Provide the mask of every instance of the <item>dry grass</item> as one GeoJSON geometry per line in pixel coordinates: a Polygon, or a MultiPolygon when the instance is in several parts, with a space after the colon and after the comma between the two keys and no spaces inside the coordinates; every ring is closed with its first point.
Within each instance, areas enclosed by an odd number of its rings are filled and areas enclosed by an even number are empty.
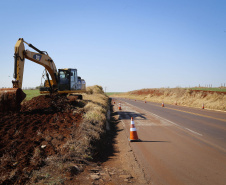
{"type": "MultiPolygon", "coordinates": [[[[100,144],[106,129],[106,117],[109,106],[108,103],[108,97],[104,93],[102,87],[95,85],[97,86],[88,87],[88,93],[83,95],[82,103],[87,104],[82,108],[78,110],[84,112],[83,116],[83,120],[79,127],[73,127],[73,133],[70,139],[58,150],[56,155],[45,158],[45,166],[38,170],[34,171],[31,178],[29,183],[34,184],[61,184],[70,179],[77,174],[84,170],[85,167],[89,160],[92,160],[95,155],[97,155],[98,151],[97,146],[100,144]]],[[[34,154],[33,160],[38,156],[39,152],[37,150],[34,154]]]]}
{"type": "Polygon", "coordinates": [[[80,153],[84,154],[84,153],[90,158],[92,158],[95,153],[96,148],[96,143],[100,140],[101,136],[105,133],[106,123],[106,118],[108,107],[108,98],[104,93],[102,87],[98,86],[93,86],[92,88],[91,86],[92,92],[92,94],[88,94],[84,95],[84,99],[89,101],[87,105],[84,108],[85,111],[83,124],[81,126],[81,130],[83,134],[84,134],[82,139],[80,140],[81,142],[81,148],[82,148],[86,149],[80,153]],[[89,146],[87,149],[87,144],[89,144],[89,146]]]}
{"type": "Polygon", "coordinates": [[[174,88],[162,88],[158,89],[144,89],[121,94],[115,95],[115,97],[125,97],[133,99],[141,100],[145,100],[146,99],[148,101],[161,103],[163,102],[167,104],[175,104],[177,101],[177,105],[181,105],[186,106],[201,108],[203,103],[204,103],[205,108],[207,108],[217,110],[221,110],[226,111],[226,94],[222,93],[212,92],[199,91],[199,92],[191,90],[192,89],[174,88]]]}

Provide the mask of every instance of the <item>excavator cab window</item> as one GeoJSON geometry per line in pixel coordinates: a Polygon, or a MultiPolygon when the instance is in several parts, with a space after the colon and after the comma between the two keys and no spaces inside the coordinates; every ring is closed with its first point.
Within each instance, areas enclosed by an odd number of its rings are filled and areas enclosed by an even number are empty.
{"type": "Polygon", "coordinates": [[[75,71],[71,71],[71,82],[75,82],[75,71]]]}
{"type": "Polygon", "coordinates": [[[59,69],[59,74],[58,72],[59,78],[59,84],[58,89],[61,91],[66,90],[70,90],[70,72],[67,70],[59,69]]]}
{"type": "Polygon", "coordinates": [[[73,90],[77,90],[78,89],[77,84],[78,83],[77,80],[77,69],[70,69],[71,73],[71,74],[70,89],[73,90]]]}
{"type": "Polygon", "coordinates": [[[59,91],[70,90],[77,90],[78,88],[78,84],[77,86],[78,81],[77,76],[77,69],[73,69],[69,68],[70,69],[59,69],[58,73],[59,77],[59,83],[58,87],[59,91]]]}
{"type": "Polygon", "coordinates": [[[60,70],[59,74],[60,76],[60,78],[61,80],[66,79],[67,75],[67,71],[60,70]]]}

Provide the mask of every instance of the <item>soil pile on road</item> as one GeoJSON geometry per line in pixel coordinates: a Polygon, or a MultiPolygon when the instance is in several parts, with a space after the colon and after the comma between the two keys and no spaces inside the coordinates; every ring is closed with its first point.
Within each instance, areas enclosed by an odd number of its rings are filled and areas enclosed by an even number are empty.
{"type": "Polygon", "coordinates": [[[75,128],[79,126],[82,118],[82,114],[81,112],[74,114],[73,113],[77,106],[78,106],[76,102],[71,102],[64,96],[57,95],[51,96],[45,95],[47,96],[38,96],[29,101],[25,102],[22,106],[20,112],[16,112],[0,113],[0,164],[1,162],[0,171],[0,184],[25,184],[34,169],[36,170],[45,165],[44,159],[49,156],[53,155],[61,150],[62,145],[67,141],[72,134],[72,127],[75,128]]]}

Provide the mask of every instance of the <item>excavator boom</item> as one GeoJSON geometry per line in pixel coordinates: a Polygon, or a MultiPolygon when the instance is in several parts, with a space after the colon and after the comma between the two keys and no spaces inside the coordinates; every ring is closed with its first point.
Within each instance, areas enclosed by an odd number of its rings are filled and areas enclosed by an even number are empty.
{"type": "Polygon", "coordinates": [[[46,54],[35,47],[31,44],[29,44],[22,39],[24,38],[20,38],[17,42],[15,46],[15,50],[14,59],[15,59],[14,66],[14,75],[15,81],[13,81],[13,87],[18,88],[22,88],[23,76],[24,66],[25,58],[30,60],[45,67],[45,68],[49,73],[52,79],[53,83],[53,85],[57,86],[57,69],[52,59],[46,54]],[[38,53],[32,52],[28,50],[25,50],[24,43],[25,43],[30,47],[37,51],[38,51],[38,53]]]}
{"type": "Polygon", "coordinates": [[[35,47],[31,44],[29,44],[22,39],[24,38],[20,38],[16,43],[15,45],[14,62],[14,79],[16,79],[12,81],[13,85],[13,88],[1,89],[0,90],[0,111],[3,112],[10,111],[19,110],[21,102],[25,99],[26,95],[22,90],[23,76],[25,59],[28,59],[45,67],[45,68],[49,73],[52,79],[53,85],[57,86],[57,70],[55,65],[52,59],[45,52],[41,51],[35,47]],[[28,50],[25,50],[25,48],[24,43],[25,43],[30,47],[37,51],[39,53],[32,52],[28,50]]]}

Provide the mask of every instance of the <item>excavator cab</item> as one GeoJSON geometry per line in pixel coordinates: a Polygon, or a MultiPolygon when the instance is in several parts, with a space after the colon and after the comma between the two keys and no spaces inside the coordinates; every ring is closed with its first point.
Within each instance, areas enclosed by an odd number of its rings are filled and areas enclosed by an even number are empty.
{"type": "Polygon", "coordinates": [[[58,86],[58,91],[65,91],[76,90],[80,90],[77,84],[78,84],[77,71],[77,69],[59,69],[58,72],[58,81],[59,79],[58,86]]]}
{"type": "Polygon", "coordinates": [[[77,75],[77,69],[73,69],[69,68],[70,69],[59,69],[58,72],[58,93],[60,93],[65,94],[65,93],[69,94],[68,98],[73,101],[74,100],[78,99],[82,99],[82,95],[80,94],[73,94],[76,93],[80,93],[85,92],[86,88],[85,85],[85,81],[79,77],[77,75]]]}
{"type": "Polygon", "coordinates": [[[77,76],[77,69],[68,68],[66,69],[58,69],[58,73],[57,80],[58,78],[58,83],[57,87],[53,85],[53,84],[52,80],[46,80],[43,87],[40,88],[40,93],[43,94],[50,92],[51,92],[51,90],[57,89],[57,92],[63,94],[72,93],[76,93],[85,91],[86,87],[86,85],[85,80],[81,79],[81,77],[77,76]]]}

